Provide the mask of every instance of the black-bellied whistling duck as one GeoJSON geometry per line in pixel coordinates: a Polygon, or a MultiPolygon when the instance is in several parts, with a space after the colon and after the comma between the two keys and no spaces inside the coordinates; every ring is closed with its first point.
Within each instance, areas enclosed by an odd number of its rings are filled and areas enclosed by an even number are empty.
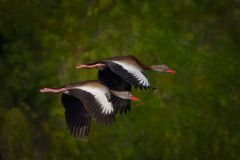
{"type": "MultiPolygon", "coordinates": [[[[147,66],[141,63],[136,57],[132,56],[119,56],[117,57],[107,58],[107,59],[84,65],[85,64],[81,64],[75,67],[78,69],[85,68],[99,68],[100,70],[106,68],[106,67],[111,69],[110,70],[114,73],[118,75],[124,80],[136,87],[143,88],[147,89],[150,88],[150,84],[148,80],[144,74],[144,70],[151,70],[160,72],[175,73],[175,71],[167,67],[167,65],[157,65],[147,66]]],[[[104,78],[108,78],[110,77],[106,77],[104,78]]]]}
{"type": "MultiPolygon", "coordinates": [[[[109,58],[85,65],[81,64],[75,67],[78,69],[85,68],[98,68],[99,70],[98,75],[98,79],[111,89],[113,89],[119,91],[131,91],[131,85],[141,89],[143,88],[147,89],[150,88],[150,84],[144,73],[144,70],[152,70],[160,72],[175,73],[175,71],[167,67],[167,65],[157,65],[147,66],[139,62],[139,61],[136,57],[132,56],[117,56],[119,57],[115,57],[109,58]]],[[[118,99],[116,96],[115,100],[116,98],[119,102],[119,105],[118,110],[121,114],[123,113],[127,113],[127,111],[130,111],[130,100],[118,99]]]]}
{"type": "Polygon", "coordinates": [[[88,136],[91,122],[91,117],[95,118],[97,122],[105,124],[112,124],[115,119],[115,112],[118,102],[113,99],[112,100],[112,96],[118,97],[124,99],[130,99],[135,101],[140,100],[133,96],[130,92],[126,91],[121,92],[113,90],[111,90],[99,81],[95,80],[88,81],[83,82],[66,85],[62,87],[56,88],[46,88],[40,89],[40,92],[45,93],[51,92],[52,93],[62,93],[62,103],[65,108],[65,117],[67,125],[71,135],[80,138],[84,138],[88,136]]]}

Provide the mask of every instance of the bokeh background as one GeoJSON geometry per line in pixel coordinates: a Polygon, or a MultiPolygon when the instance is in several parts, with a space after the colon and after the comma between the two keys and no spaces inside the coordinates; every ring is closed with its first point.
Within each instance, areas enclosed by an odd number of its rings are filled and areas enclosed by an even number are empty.
{"type": "Polygon", "coordinates": [[[16,0],[0,0],[0,136],[0,153],[4,159],[40,160],[45,159],[57,160],[62,159],[85,159],[89,160],[100,159],[189,159],[193,160],[208,159],[240,159],[240,153],[240,46],[240,0],[234,0],[167,0],[130,0],[126,1],[116,0],[16,0]],[[178,72],[174,75],[151,72],[146,73],[153,86],[158,89],[142,92],[134,90],[134,94],[142,99],[144,104],[133,103],[131,112],[126,116],[118,116],[115,125],[108,127],[93,122],[88,140],[84,141],[74,139],[68,133],[64,118],[64,110],[60,102],[60,95],[46,94],[41,94],[37,91],[43,87],[56,87],[68,83],[97,78],[97,70],[76,70],[75,65],[79,63],[86,63],[116,55],[134,55],[146,64],[166,64],[178,72]]]}

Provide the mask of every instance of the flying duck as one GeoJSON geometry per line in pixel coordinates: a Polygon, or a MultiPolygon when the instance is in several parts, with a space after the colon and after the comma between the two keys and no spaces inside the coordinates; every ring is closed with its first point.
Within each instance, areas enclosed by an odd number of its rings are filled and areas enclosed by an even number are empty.
{"type": "MultiPolygon", "coordinates": [[[[166,65],[157,65],[147,66],[141,63],[136,57],[132,56],[116,56],[118,57],[113,57],[98,61],[93,63],[87,64],[86,65],[82,64],[76,66],[77,69],[86,68],[97,68],[101,70],[108,68],[114,73],[120,76],[121,78],[137,88],[143,88],[147,89],[150,88],[150,84],[144,73],[144,70],[151,70],[160,72],[175,73],[175,71],[171,69],[166,65]]],[[[105,78],[110,78],[105,76],[105,78]]]]}
{"type": "MultiPolygon", "coordinates": [[[[135,57],[130,55],[131,56],[121,56],[113,57],[105,59],[95,62],[87,64],[81,64],[76,66],[77,69],[85,68],[92,69],[90,68],[95,68],[99,69],[98,75],[98,79],[111,89],[113,89],[119,91],[127,91],[131,92],[131,85],[132,85],[137,88],[143,89],[148,89],[150,88],[150,84],[148,79],[147,78],[144,73],[145,70],[151,70],[161,72],[171,73],[175,73],[175,71],[171,69],[166,65],[157,65],[147,66],[143,64],[135,57]]],[[[120,114],[129,112],[130,110],[130,100],[122,99],[115,97],[116,100],[119,101],[119,105],[118,110],[120,114]]]]}
{"type": "Polygon", "coordinates": [[[96,80],[83,81],[85,82],[74,83],[57,88],[46,88],[40,89],[40,93],[62,93],[61,99],[63,105],[65,109],[65,119],[69,130],[71,135],[77,138],[86,138],[89,133],[91,121],[91,118],[94,118],[98,123],[102,123],[107,125],[112,124],[115,120],[115,112],[118,103],[115,98],[111,98],[114,96],[123,99],[130,99],[134,101],[138,101],[139,99],[133,96],[130,92],[126,91],[118,92],[120,91],[111,90],[101,82],[96,80]]]}

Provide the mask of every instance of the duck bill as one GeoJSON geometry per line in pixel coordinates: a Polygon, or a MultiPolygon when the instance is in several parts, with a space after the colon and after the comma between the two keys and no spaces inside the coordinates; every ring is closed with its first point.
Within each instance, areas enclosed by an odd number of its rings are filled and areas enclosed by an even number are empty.
{"type": "Polygon", "coordinates": [[[165,70],[167,71],[166,72],[171,74],[175,74],[177,72],[174,70],[169,68],[165,70]]]}
{"type": "Polygon", "coordinates": [[[140,101],[140,99],[134,96],[131,96],[131,100],[134,101],[140,101]]]}

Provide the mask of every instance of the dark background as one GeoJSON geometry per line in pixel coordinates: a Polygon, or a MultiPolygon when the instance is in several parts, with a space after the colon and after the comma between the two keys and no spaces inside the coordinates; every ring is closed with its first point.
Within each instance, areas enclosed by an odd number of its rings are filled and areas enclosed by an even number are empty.
{"type": "Polygon", "coordinates": [[[85,159],[89,160],[98,159],[189,159],[193,160],[208,159],[240,159],[240,82],[239,78],[240,68],[240,0],[178,0],[154,0],[130,0],[126,1],[114,0],[51,0],[0,0],[0,136],[0,151],[4,159],[40,160],[45,159],[85,159]],[[97,70],[76,70],[75,65],[79,63],[86,63],[115,55],[136,55],[144,64],[166,64],[177,71],[176,75],[171,75],[154,72],[148,72],[147,74],[153,86],[158,89],[142,92],[134,90],[134,94],[142,99],[143,105],[133,103],[132,112],[125,116],[118,116],[115,124],[109,127],[93,124],[87,141],[75,140],[68,133],[64,118],[64,110],[60,102],[60,95],[40,94],[38,90],[43,87],[56,87],[68,83],[97,78],[97,70]]]}

